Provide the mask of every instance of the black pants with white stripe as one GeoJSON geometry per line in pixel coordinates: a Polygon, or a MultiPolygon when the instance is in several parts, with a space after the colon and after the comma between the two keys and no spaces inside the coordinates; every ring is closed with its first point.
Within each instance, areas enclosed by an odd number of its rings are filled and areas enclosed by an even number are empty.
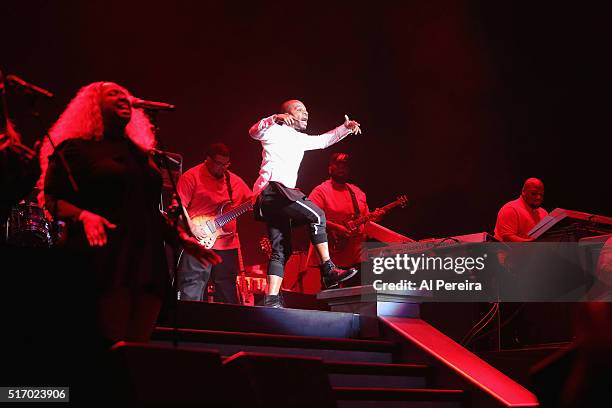
{"type": "Polygon", "coordinates": [[[292,252],[291,230],[292,226],[309,224],[311,242],[316,245],[327,241],[325,213],[311,201],[300,191],[296,189],[289,189],[279,183],[271,182],[260,194],[255,210],[262,220],[266,222],[271,243],[272,252],[268,268],[268,275],[284,276],[284,267],[292,252]]]}

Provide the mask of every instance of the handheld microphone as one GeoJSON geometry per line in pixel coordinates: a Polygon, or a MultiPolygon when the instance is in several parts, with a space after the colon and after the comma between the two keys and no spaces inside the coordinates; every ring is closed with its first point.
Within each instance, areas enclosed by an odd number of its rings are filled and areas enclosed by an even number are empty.
{"type": "Polygon", "coordinates": [[[32,84],[15,75],[7,75],[6,80],[19,86],[33,93],[39,94],[49,98],[53,98],[54,94],[47,90],[32,84]]]}
{"type": "Polygon", "coordinates": [[[144,100],[136,98],[131,103],[132,107],[136,108],[140,108],[149,110],[166,111],[173,111],[176,109],[175,105],[170,104],[166,103],[144,100]]]}

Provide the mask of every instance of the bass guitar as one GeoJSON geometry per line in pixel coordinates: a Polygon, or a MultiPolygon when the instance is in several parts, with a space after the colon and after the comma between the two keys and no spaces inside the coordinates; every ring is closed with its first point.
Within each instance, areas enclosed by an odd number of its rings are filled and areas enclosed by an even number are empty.
{"type": "MultiPolygon", "coordinates": [[[[234,233],[224,231],[222,227],[239,216],[253,209],[253,203],[249,200],[224,213],[224,209],[231,201],[226,201],[220,205],[215,216],[197,216],[189,219],[190,228],[193,234],[200,243],[202,245],[208,249],[212,248],[219,237],[230,235],[234,233]]],[[[185,215],[188,217],[187,211],[184,211],[185,215]]]]}
{"type": "Polygon", "coordinates": [[[343,250],[350,237],[356,234],[361,226],[371,221],[376,217],[382,216],[392,209],[399,207],[406,208],[408,201],[407,195],[400,195],[396,200],[373,212],[363,215],[358,216],[354,213],[347,219],[341,223],[350,233],[349,237],[330,231],[329,234],[329,244],[331,252],[337,252],[343,250]]]}

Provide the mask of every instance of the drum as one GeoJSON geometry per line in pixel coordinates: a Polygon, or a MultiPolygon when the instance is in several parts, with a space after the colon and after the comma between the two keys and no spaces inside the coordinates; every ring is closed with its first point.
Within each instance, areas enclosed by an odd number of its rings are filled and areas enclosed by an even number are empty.
{"type": "Polygon", "coordinates": [[[45,215],[44,210],[40,207],[33,203],[23,203],[13,207],[8,220],[7,233],[7,242],[15,245],[27,247],[49,247],[52,243],[50,231],[50,224],[45,215]]]}

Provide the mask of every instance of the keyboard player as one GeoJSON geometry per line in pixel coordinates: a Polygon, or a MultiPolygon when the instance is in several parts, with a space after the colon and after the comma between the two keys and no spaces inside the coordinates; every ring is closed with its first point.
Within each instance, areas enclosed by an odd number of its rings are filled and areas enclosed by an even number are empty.
{"type": "Polygon", "coordinates": [[[525,181],[522,189],[520,197],[505,204],[498,213],[495,229],[495,238],[500,241],[509,242],[526,242],[534,240],[527,234],[540,220],[549,213],[541,207],[544,196],[544,185],[542,181],[536,178],[530,178],[525,181]]]}

